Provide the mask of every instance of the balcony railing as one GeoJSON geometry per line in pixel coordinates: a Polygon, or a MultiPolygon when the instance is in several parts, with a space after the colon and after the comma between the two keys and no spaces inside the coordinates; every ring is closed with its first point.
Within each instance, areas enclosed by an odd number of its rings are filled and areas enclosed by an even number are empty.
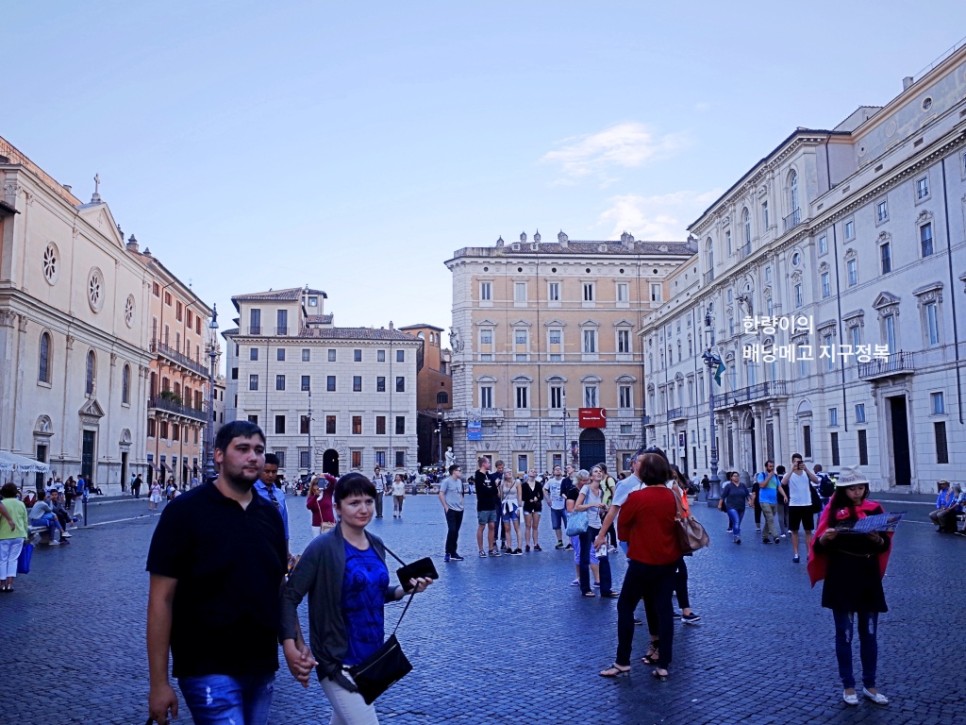
{"type": "Polygon", "coordinates": [[[859,379],[870,379],[913,374],[915,371],[914,358],[911,353],[901,352],[891,353],[886,359],[876,359],[870,362],[859,364],[858,369],[859,379]]]}
{"type": "Polygon", "coordinates": [[[205,411],[196,409],[185,405],[179,401],[159,396],[148,400],[148,409],[162,410],[166,412],[184,416],[201,421],[207,421],[208,417],[205,411]]]}
{"type": "Polygon", "coordinates": [[[678,420],[686,418],[685,412],[685,408],[681,407],[677,407],[668,410],[667,416],[669,420],[678,420]]]}
{"type": "Polygon", "coordinates": [[[703,278],[704,284],[707,285],[711,283],[715,279],[714,270],[712,269],[704,273],[703,278]]]}
{"type": "Polygon", "coordinates": [[[750,242],[749,242],[738,248],[739,259],[743,260],[752,254],[752,246],[750,242]]]}
{"type": "Polygon", "coordinates": [[[155,353],[163,355],[172,361],[189,369],[206,378],[209,378],[209,371],[207,367],[162,342],[156,340],[151,343],[151,351],[155,353]]]}
{"type": "Polygon", "coordinates": [[[801,210],[797,208],[794,210],[787,216],[783,218],[783,226],[784,232],[787,232],[799,225],[801,222],[801,210]]]}
{"type": "Polygon", "coordinates": [[[274,333],[278,336],[284,336],[288,335],[289,327],[286,325],[276,327],[276,332],[274,333]]]}
{"type": "Polygon", "coordinates": [[[714,405],[715,409],[725,408],[737,405],[743,405],[770,399],[787,397],[787,383],[783,380],[765,382],[728,392],[714,392],[714,405]]]}
{"type": "Polygon", "coordinates": [[[260,335],[262,330],[261,325],[250,325],[249,330],[249,335],[260,335]]]}

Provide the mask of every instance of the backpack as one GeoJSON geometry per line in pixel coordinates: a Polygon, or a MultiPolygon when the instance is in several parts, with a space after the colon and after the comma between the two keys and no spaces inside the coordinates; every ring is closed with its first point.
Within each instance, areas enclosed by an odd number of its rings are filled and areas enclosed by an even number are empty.
{"type": "Polygon", "coordinates": [[[823,473],[820,474],[819,491],[820,496],[824,498],[829,498],[835,493],[835,484],[827,474],[823,473]]]}

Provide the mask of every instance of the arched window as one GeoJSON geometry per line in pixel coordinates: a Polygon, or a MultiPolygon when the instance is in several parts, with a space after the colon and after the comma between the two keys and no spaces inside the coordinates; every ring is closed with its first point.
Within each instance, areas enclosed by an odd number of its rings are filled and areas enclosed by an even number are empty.
{"type": "Polygon", "coordinates": [[[130,365],[125,364],[122,370],[122,383],[121,398],[122,404],[130,405],[131,371],[130,365]]]}
{"type": "Polygon", "coordinates": [[[438,392],[436,399],[437,404],[449,404],[449,397],[447,392],[438,392]]]}
{"type": "Polygon", "coordinates": [[[789,172],[788,180],[789,200],[789,212],[793,213],[799,209],[798,184],[797,172],[794,169],[789,172]]]}
{"type": "Polygon", "coordinates": [[[711,237],[708,237],[706,241],[706,245],[707,267],[709,272],[713,272],[714,268],[713,241],[711,237]]]}
{"type": "Polygon", "coordinates": [[[44,332],[40,336],[39,355],[38,380],[45,383],[51,383],[52,361],[52,343],[50,333],[44,332]]]}
{"type": "Polygon", "coordinates": [[[96,365],[96,356],[94,350],[89,350],[86,360],[86,379],[85,390],[87,395],[93,395],[95,387],[96,365]]]}
{"type": "Polygon", "coordinates": [[[744,244],[750,244],[751,240],[751,227],[750,214],[747,208],[743,208],[741,216],[744,233],[744,244]]]}

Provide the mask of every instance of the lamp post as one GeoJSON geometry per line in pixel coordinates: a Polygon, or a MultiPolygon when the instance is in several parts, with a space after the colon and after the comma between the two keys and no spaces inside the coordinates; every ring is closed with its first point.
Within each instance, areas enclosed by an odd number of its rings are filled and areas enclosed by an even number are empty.
{"type": "Polygon", "coordinates": [[[442,468],[445,464],[445,461],[442,446],[442,411],[437,408],[437,420],[436,427],[434,432],[437,436],[438,456],[438,466],[442,468]]]}
{"type": "Polygon", "coordinates": [[[204,477],[206,482],[213,481],[217,475],[214,460],[215,422],[214,400],[215,368],[218,348],[217,341],[217,307],[213,304],[213,312],[211,321],[208,327],[207,353],[209,358],[208,420],[206,428],[205,443],[206,448],[204,477]]]}
{"type": "Polygon", "coordinates": [[[311,382],[308,391],[308,403],[307,432],[308,458],[306,462],[306,480],[308,480],[313,468],[312,464],[313,460],[312,447],[312,407],[311,382]]]}
{"type": "Polygon", "coordinates": [[[713,321],[710,304],[704,319],[710,337],[709,346],[702,356],[704,362],[708,369],[708,395],[709,417],[710,453],[710,466],[711,470],[710,487],[707,503],[709,507],[716,506],[720,495],[720,481],[718,475],[718,452],[716,440],[716,428],[714,408],[713,378],[721,359],[713,352],[715,344],[713,321]]]}

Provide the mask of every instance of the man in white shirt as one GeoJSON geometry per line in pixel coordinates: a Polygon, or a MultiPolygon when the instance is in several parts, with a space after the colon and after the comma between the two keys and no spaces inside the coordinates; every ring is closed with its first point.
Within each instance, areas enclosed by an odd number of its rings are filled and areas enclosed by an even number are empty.
{"type": "Polygon", "coordinates": [[[810,548],[814,523],[812,509],[812,501],[811,484],[818,484],[819,479],[804,463],[801,454],[795,453],[792,457],[792,467],[782,478],[782,486],[787,486],[788,492],[789,526],[791,534],[793,553],[793,563],[800,563],[798,529],[803,526],[805,530],[806,551],[810,548]]]}
{"type": "Polygon", "coordinates": [[[550,507],[551,512],[552,526],[557,539],[556,549],[563,549],[565,545],[562,536],[562,526],[566,525],[567,516],[565,504],[566,500],[562,490],[563,479],[561,466],[557,465],[553,467],[553,475],[548,479],[544,488],[544,495],[550,507]]]}

